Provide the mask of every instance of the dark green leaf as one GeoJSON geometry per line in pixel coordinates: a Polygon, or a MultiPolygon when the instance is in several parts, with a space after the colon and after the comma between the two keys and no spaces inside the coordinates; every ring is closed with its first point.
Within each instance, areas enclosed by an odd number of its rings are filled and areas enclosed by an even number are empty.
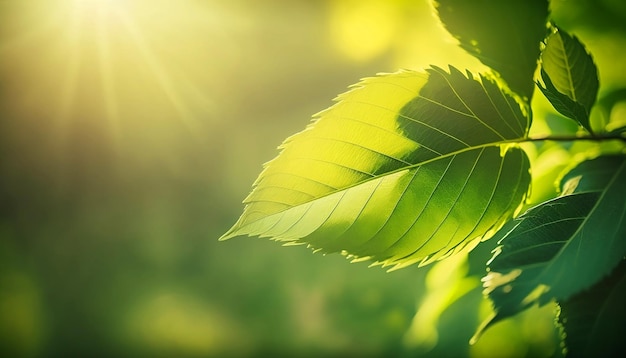
{"type": "Polygon", "coordinates": [[[597,68],[592,58],[577,38],[571,36],[561,29],[557,29],[554,33],[548,37],[545,48],[541,55],[541,74],[545,87],[539,87],[558,112],[578,122],[591,133],[592,131],[589,120],[589,115],[596,98],[599,86],[597,68]]]}
{"type": "Polygon", "coordinates": [[[588,122],[589,114],[582,104],[578,103],[567,96],[558,91],[553,84],[550,78],[542,67],[541,72],[541,76],[545,87],[538,84],[540,90],[558,112],[563,115],[580,123],[583,122],[588,122]]]}
{"type": "Polygon", "coordinates": [[[552,299],[563,300],[593,285],[615,267],[626,253],[626,178],[626,157],[614,155],[601,157],[583,162],[568,173],[562,180],[562,195],[555,199],[545,202],[530,210],[513,222],[496,253],[489,265],[489,274],[483,279],[486,291],[493,302],[496,315],[485,324],[484,328],[502,319],[515,314],[535,303],[543,304],[552,299]]]}
{"type": "Polygon", "coordinates": [[[243,235],[255,235],[293,244],[307,244],[323,252],[342,252],[357,259],[371,259],[384,265],[402,266],[419,262],[423,264],[455,252],[475,239],[490,237],[499,226],[509,218],[525,197],[530,180],[528,159],[520,148],[510,147],[505,150],[501,145],[525,137],[530,123],[514,99],[488,78],[473,79],[452,68],[450,73],[436,67],[425,73],[406,71],[366,79],[338,98],[338,103],[317,115],[307,129],[289,138],[283,143],[280,155],[269,163],[256,181],[252,192],[245,201],[246,207],[240,219],[222,239],[243,235]]]}
{"type": "Polygon", "coordinates": [[[540,52],[540,44],[547,34],[546,24],[548,15],[548,1],[544,0],[475,1],[459,0],[435,0],[435,5],[441,20],[449,32],[459,40],[461,47],[477,58],[486,65],[497,71],[512,90],[520,95],[530,99],[534,88],[533,78],[540,52]]]}
{"type": "Polygon", "coordinates": [[[564,339],[568,357],[589,357],[593,356],[614,357],[624,357],[626,353],[626,343],[623,338],[626,328],[626,261],[622,261],[618,267],[607,277],[589,289],[559,303],[560,307],[559,322],[564,330],[564,339]]]}

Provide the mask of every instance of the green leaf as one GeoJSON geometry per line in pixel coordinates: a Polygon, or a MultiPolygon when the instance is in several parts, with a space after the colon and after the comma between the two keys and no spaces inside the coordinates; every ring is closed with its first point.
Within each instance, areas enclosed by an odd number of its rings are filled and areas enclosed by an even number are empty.
{"type": "Polygon", "coordinates": [[[280,155],[268,163],[254,184],[253,192],[244,200],[246,206],[240,219],[221,239],[242,235],[262,236],[291,244],[307,244],[321,252],[341,252],[355,259],[371,259],[380,264],[402,266],[419,262],[424,264],[460,250],[473,239],[487,238],[508,218],[524,199],[530,182],[528,159],[521,149],[507,145],[508,151],[499,146],[525,137],[530,121],[512,97],[505,93],[492,81],[481,76],[479,81],[452,68],[450,73],[435,67],[425,73],[406,71],[366,79],[338,97],[336,105],[316,115],[307,129],[287,139],[282,145],[280,155]]]}
{"type": "Polygon", "coordinates": [[[459,40],[460,46],[483,63],[498,72],[502,78],[513,91],[529,100],[532,95],[534,87],[533,78],[540,52],[540,44],[547,34],[546,24],[548,15],[548,1],[544,0],[475,1],[459,0],[435,0],[435,5],[442,22],[450,33],[459,40]]]}
{"type": "Polygon", "coordinates": [[[626,353],[626,344],[623,338],[626,327],[626,270],[626,261],[621,261],[620,265],[607,277],[588,290],[580,293],[565,301],[559,303],[560,307],[559,322],[565,331],[564,338],[568,357],[587,357],[599,355],[607,357],[623,357],[626,353]]]}
{"type": "Polygon", "coordinates": [[[616,88],[599,98],[595,105],[597,118],[596,122],[598,126],[604,129],[604,131],[610,134],[622,134],[626,133],[626,114],[621,110],[626,104],[626,88],[616,88]]]}
{"type": "Polygon", "coordinates": [[[412,349],[422,351],[431,351],[436,345],[441,333],[438,326],[442,315],[449,307],[472,291],[480,285],[479,276],[468,276],[469,265],[467,253],[460,254],[432,265],[424,281],[425,285],[425,290],[414,316],[412,322],[405,335],[404,343],[412,349]]]}
{"type": "Polygon", "coordinates": [[[599,84],[597,69],[592,58],[578,39],[557,28],[555,32],[549,36],[546,42],[546,46],[541,55],[541,74],[545,87],[538,84],[541,90],[558,112],[578,122],[589,132],[593,132],[589,120],[589,116],[597,95],[599,84]]]}
{"type": "Polygon", "coordinates": [[[496,313],[479,331],[477,335],[490,325],[502,319],[515,314],[536,303],[543,304],[553,299],[563,300],[591,286],[611,271],[622,259],[626,251],[626,168],[626,157],[617,155],[601,157],[583,162],[567,173],[561,181],[561,196],[543,203],[531,209],[502,230],[508,230],[488,267],[489,272],[483,280],[486,291],[493,302],[496,313]]]}
{"type": "MultiPolygon", "coordinates": [[[[580,123],[589,123],[589,114],[582,104],[576,102],[567,96],[559,92],[555,87],[550,78],[542,67],[541,72],[541,76],[545,87],[543,87],[538,83],[539,88],[552,105],[556,111],[563,115],[580,123]]],[[[585,128],[590,129],[590,126],[585,128]]]]}

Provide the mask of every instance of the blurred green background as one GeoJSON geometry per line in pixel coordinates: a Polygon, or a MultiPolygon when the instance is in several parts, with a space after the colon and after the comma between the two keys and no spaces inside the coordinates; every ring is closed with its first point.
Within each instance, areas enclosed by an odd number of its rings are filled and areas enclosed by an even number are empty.
{"type": "MultiPolygon", "coordinates": [[[[265,162],[274,157],[283,139],[307,126],[311,115],[331,105],[332,98],[363,77],[404,68],[418,69],[432,64],[480,70],[485,68],[462,52],[437,22],[429,1],[189,0],[0,0],[0,355],[18,357],[55,356],[165,356],[169,357],[303,355],[324,356],[550,356],[560,352],[550,304],[493,327],[476,346],[466,344],[481,320],[489,314],[489,304],[482,299],[479,279],[496,240],[487,242],[474,252],[426,269],[409,268],[390,273],[365,263],[351,264],[339,255],[313,255],[305,246],[284,248],[268,240],[241,238],[219,243],[216,239],[232,225],[243,209],[241,202],[265,162]],[[456,301],[443,315],[443,306],[456,301]]],[[[561,26],[577,34],[594,54],[605,90],[626,83],[625,52],[626,7],[619,1],[554,1],[554,16],[561,26]]]]}

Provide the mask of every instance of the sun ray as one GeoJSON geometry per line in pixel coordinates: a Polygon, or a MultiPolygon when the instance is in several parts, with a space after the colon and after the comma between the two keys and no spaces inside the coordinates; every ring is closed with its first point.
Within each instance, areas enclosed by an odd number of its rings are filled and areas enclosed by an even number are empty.
{"type": "Polygon", "coordinates": [[[117,150],[120,148],[120,140],[121,128],[119,110],[115,89],[114,72],[112,66],[109,30],[107,23],[108,17],[113,15],[108,7],[100,6],[97,13],[96,32],[96,40],[98,55],[98,63],[104,100],[105,116],[110,127],[110,134],[114,143],[114,149],[117,150]]]}
{"type": "Polygon", "coordinates": [[[171,78],[155,54],[149,43],[144,36],[141,30],[130,16],[125,12],[120,9],[116,9],[118,14],[122,21],[131,38],[149,69],[155,77],[158,84],[177,112],[180,118],[192,134],[197,134],[198,126],[198,120],[186,104],[178,94],[171,78]]]}
{"type": "MultiPolygon", "coordinates": [[[[43,36],[49,33],[59,26],[59,14],[60,10],[56,7],[45,7],[46,16],[39,18],[36,26],[30,26],[26,28],[23,28],[18,32],[13,31],[11,37],[4,37],[0,43],[0,52],[5,51],[10,51],[30,43],[36,42],[43,36]]],[[[13,9],[1,8],[1,11],[16,11],[13,9]]],[[[29,12],[25,11],[23,12],[27,13],[29,12]]]]}
{"type": "Polygon", "coordinates": [[[67,62],[64,71],[63,81],[60,92],[60,107],[56,117],[55,125],[56,135],[61,145],[67,142],[66,137],[69,133],[71,118],[75,103],[78,82],[83,60],[82,55],[83,39],[81,28],[82,30],[84,20],[79,6],[73,6],[71,12],[67,29],[68,44],[66,49],[67,53],[67,62]]]}

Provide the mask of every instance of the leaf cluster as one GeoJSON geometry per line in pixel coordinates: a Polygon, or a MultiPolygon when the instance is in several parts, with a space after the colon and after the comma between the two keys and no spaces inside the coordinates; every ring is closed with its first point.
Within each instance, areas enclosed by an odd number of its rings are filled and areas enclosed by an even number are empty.
{"type": "Polygon", "coordinates": [[[626,253],[626,131],[623,126],[591,121],[592,110],[611,99],[596,100],[600,86],[597,66],[580,40],[551,22],[547,0],[518,0],[506,2],[439,0],[433,4],[444,26],[459,41],[459,45],[493,70],[486,74],[465,73],[450,65],[449,69],[404,70],[364,79],[336,98],[333,106],[315,115],[307,129],[285,140],[277,157],[265,165],[246,200],[243,215],[221,239],[244,235],[265,237],[290,245],[305,245],[323,253],[339,252],[354,261],[368,261],[397,269],[413,264],[425,265],[475,246],[499,233],[499,244],[483,278],[485,293],[493,303],[494,315],[479,329],[474,341],[484,329],[531,306],[556,300],[561,308],[560,317],[568,353],[588,352],[602,340],[611,353],[625,350],[619,339],[605,339],[600,327],[616,320],[606,310],[623,313],[624,281],[624,257],[626,253]],[[528,152],[538,144],[555,143],[567,149],[569,144],[582,141],[594,144],[568,162],[551,164],[563,169],[550,198],[527,209],[536,157],[528,152]],[[571,135],[531,137],[533,89],[537,87],[558,113],[558,122],[576,121],[579,129],[571,135]]]}

